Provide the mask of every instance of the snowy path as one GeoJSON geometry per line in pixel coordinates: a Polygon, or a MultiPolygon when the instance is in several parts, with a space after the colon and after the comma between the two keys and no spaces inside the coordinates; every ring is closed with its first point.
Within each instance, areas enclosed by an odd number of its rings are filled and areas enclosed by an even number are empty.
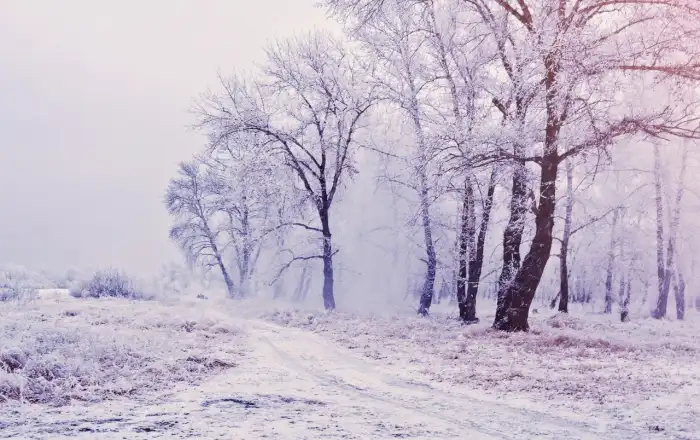
{"type": "Polygon", "coordinates": [[[6,412],[0,413],[0,438],[59,438],[150,439],[160,438],[285,439],[545,439],[615,439],[640,438],[638,434],[623,430],[602,433],[594,426],[545,414],[477,400],[457,393],[436,390],[428,385],[411,384],[395,377],[379,373],[373,366],[317,335],[301,330],[281,327],[258,321],[245,321],[240,324],[249,332],[250,351],[237,368],[215,377],[196,388],[183,389],[154,402],[128,400],[50,410],[35,408],[34,414],[22,413],[13,418],[6,412]]]}

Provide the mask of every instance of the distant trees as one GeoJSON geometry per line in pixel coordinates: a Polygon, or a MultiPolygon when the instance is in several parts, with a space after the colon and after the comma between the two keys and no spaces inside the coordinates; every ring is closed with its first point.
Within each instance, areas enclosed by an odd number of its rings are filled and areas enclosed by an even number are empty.
{"type": "Polygon", "coordinates": [[[233,268],[237,273],[239,293],[242,297],[250,294],[250,283],[254,273],[267,236],[282,224],[287,203],[285,183],[278,170],[279,166],[268,153],[265,138],[255,133],[239,133],[211,146],[203,160],[210,172],[210,186],[219,215],[224,239],[224,249],[230,256],[233,268]]]}
{"type": "Polygon", "coordinates": [[[170,232],[171,238],[179,244],[189,262],[206,270],[214,269],[221,275],[229,295],[243,297],[250,294],[251,282],[256,270],[258,261],[266,242],[273,242],[284,233],[286,213],[292,209],[286,194],[288,181],[280,176],[278,165],[268,153],[266,140],[257,134],[241,133],[210,146],[202,152],[196,155],[192,161],[180,164],[179,176],[171,180],[166,192],[165,203],[175,222],[170,232]]]}
{"type": "Polygon", "coordinates": [[[223,249],[224,245],[221,239],[222,230],[216,221],[216,216],[220,211],[220,207],[217,203],[213,181],[210,174],[199,162],[182,162],[179,167],[179,176],[171,180],[166,193],[165,201],[168,211],[175,219],[175,223],[170,232],[170,237],[179,244],[190,263],[199,265],[207,269],[215,267],[219,270],[224,280],[229,295],[234,296],[234,284],[224,258],[223,249]]]}

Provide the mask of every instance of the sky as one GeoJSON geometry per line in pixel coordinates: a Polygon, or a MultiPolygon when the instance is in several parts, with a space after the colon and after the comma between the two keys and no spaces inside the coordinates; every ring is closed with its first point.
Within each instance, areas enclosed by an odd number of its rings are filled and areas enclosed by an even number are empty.
{"type": "Polygon", "coordinates": [[[197,95],[216,87],[217,71],[227,74],[239,69],[249,69],[262,60],[263,50],[267,43],[317,28],[333,28],[322,10],[314,8],[314,0],[270,0],[242,1],[220,0],[63,0],[4,0],[0,2],[0,214],[0,264],[18,264],[37,270],[63,271],[69,268],[115,267],[143,277],[157,272],[163,263],[181,259],[177,248],[168,240],[169,219],[162,201],[167,182],[176,172],[177,163],[188,158],[203,145],[203,137],[188,127],[195,121],[188,111],[197,95]]]}

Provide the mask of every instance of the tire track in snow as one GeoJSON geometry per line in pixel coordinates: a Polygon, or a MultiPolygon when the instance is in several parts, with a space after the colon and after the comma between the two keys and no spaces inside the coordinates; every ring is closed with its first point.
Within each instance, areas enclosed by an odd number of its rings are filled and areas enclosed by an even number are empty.
{"type": "Polygon", "coordinates": [[[256,321],[252,323],[252,334],[268,345],[288,367],[312,377],[316,381],[377,402],[408,410],[456,427],[470,434],[477,432],[486,438],[513,439],[537,438],[594,440],[602,437],[626,439],[639,438],[639,433],[615,430],[619,436],[612,437],[610,432],[603,432],[590,425],[581,422],[553,416],[544,413],[501,405],[435,389],[428,385],[411,384],[395,377],[390,377],[377,372],[372,366],[357,358],[350,352],[339,348],[320,336],[307,331],[256,321]],[[463,414],[463,418],[454,415],[463,414]]]}

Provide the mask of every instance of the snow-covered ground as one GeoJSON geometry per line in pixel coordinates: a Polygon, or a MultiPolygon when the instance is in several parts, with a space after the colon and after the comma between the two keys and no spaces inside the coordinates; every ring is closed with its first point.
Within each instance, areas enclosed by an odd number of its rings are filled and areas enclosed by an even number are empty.
{"type": "MultiPolygon", "coordinates": [[[[43,404],[0,402],[0,438],[91,438],[360,439],[543,439],[632,439],[649,438],[700,439],[700,349],[698,317],[692,314],[686,322],[638,320],[622,325],[603,315],[562,317],[539,314],[533,320],[533,331],[526,335],[507,335],[490,331],[486,322],[466,329],[443,313],[424,320],[405,314],[379,316],[294,310],[268,311],[254,304],[209,300],[174,303],[83,300],[57,295],[22,304],[0,305],[0,350],[19,350],[46,365],[49,358],[69,372],[50,390],[56,397],[43,404]],[[82,376],[94,378],[83,383],[63,379],[82,376]]],[[[37,376],[29,371],[0,372],[0,386],[37,376]]]]}
{"type": "MultiPolygon", "coordinates": [[[[267,319],[282,325],[314,332],[342,347],[384,373],[452,394],[459,393],[482,401],[528,411],[534,411],[578,421],[606,433],[605,438],[657,438],[700,439],[700,316],[692,310],[685,322],[638,317],[627,323],[619,323],[619,315],[585,313],[575,309],[571,316],[560,315],[548,310],[531,316],[532,331],[527,334],[507,334],[489,329],[494,314],[482,313],[482,323],[473,326],[461,327],[452,314],[438,313],[428,319],[403,314],[376,316],[336,312],[331,315],[300,310],[279,310],[265,315],[267,319]]],[[[471,418],[466,411],[464,417],[471,418]]]]}

